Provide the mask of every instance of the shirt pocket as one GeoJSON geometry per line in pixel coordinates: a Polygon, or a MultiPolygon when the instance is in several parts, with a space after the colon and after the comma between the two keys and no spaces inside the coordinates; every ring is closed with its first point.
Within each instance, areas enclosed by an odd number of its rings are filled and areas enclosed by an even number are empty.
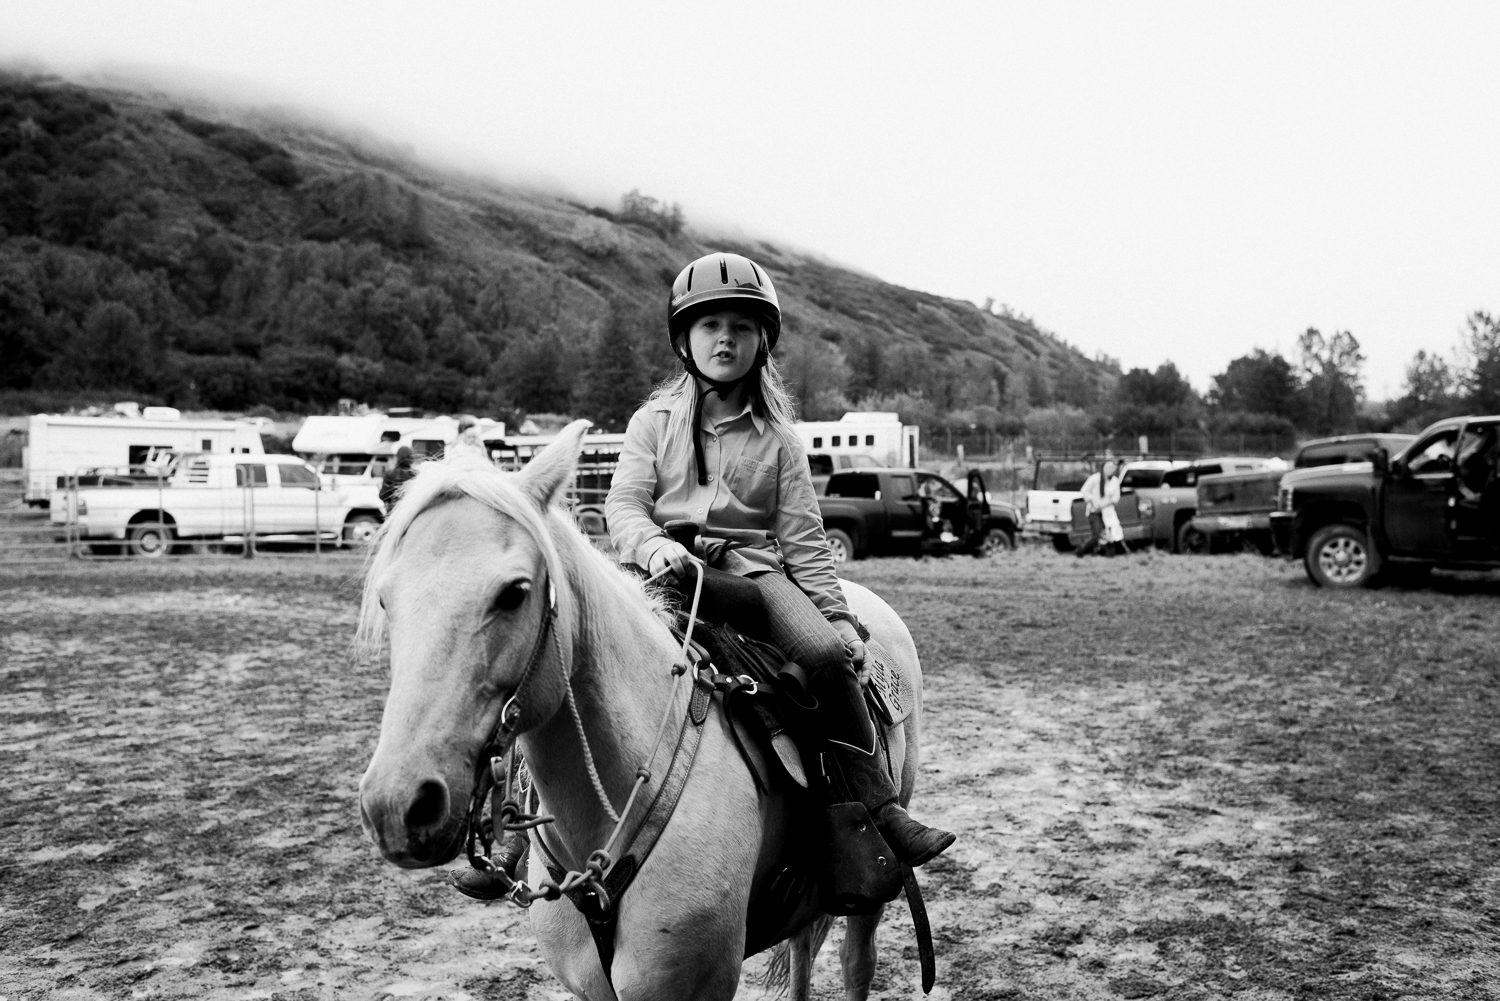
{"type": "Polygon", "coordinates": [[[748,458],[741,458],[731,466],[726,476],[726,483],[735,498],[744,506],[769,512],[774,496],[778,470],[774,464],[748,458]]]}

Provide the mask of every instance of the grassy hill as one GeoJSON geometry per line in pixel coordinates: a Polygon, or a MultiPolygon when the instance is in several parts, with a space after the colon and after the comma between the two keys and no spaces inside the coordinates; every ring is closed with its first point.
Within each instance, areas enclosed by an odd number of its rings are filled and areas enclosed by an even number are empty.
{"type": "Polygon", "coordinates": [[[177,103],[158,95],[83,87],[52,79],[0,74],[0,387],[13,408],[89,396],[152,399],[189,408],[327,410],[339,399],[498,414],[568,411],[616,424],[674,364],[663,335],[665,299],[673,277],[686,262],[713,249],[747,253],[771,271],[783,301],[787,332],[778,356],[809,417],[832,415],[853,403],[901,408],[913,419],[998,420],[1004,412],[1056,401],[1086,406],[1112,388],[1118,369],[1092,361],[1025,319],[893,285],[768,242],[711,239],[687,226],[675,209],[634,194],[608,209],[436,169],[334,130],[177,103]]]}

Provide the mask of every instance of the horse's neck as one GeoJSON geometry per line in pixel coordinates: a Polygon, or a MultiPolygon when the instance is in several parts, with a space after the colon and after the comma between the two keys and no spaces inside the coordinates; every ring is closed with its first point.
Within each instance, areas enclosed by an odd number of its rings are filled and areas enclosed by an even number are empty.
{"type": "MultiPolygon", "coordinates": [[[[612,825],[597,796],[587,769],[589,754],[615,811],[623,809],[638,768],[645,763],[664,713],[672,687],[671,667],[678,653],[667,628],[617,589],[626,585],[617,580],[591,578],[587,566],[575,578],[575,608],[573,644],[572,693],[586,739],[588,755],[578,733],[579,725],[565,702],[548,722],[522,738],[522,747],[547,811],[557,817],[556,836],[548,834],[550,844],[559,839],[580,863],[592,849],[601,847],[612,825]]],[[[652,768],[659,774],[666,766],[660,760],[652,768]]]]}

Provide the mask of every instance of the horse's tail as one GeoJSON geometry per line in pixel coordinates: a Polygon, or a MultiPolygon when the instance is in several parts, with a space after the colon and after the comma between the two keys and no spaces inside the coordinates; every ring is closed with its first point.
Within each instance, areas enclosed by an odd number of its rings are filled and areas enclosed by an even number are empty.
{"type": "MultiPolygon", "coordinates": [[[[771,958],[764,973],[760,978],[760,986],[765,990],[774,992],[777,997],[786,994],[791,985],[791,939],[786,939],[773,946],[771,958]]],[[[835,918],[826,914],[821,914],[805,929],[796,934],[808,933],[810,937],[808,953],[810,966],[815,959],[822,946],[835,918]]]]}

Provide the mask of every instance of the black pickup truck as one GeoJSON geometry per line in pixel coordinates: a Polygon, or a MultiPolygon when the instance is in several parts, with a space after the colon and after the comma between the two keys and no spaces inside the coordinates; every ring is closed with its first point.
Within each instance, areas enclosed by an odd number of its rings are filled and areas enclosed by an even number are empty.
{"type": "Polygon", "coordinates": [[[981,555],[1014,548],[1019,515],[1014,507],[991,499],[980,472],[970,471],[965,494],[937,474],[922,470],[902,469],[868,469],[833,473],[818,500],[828,539],[837,563],[868,555],[966,552],[981,555]]]}
{"type": "Polygon", "coordinates": [[[1500,416],[1451,418],[1434,424],[1392,458],[1384,448],[1374,451],[1371,461],[1292,470],[1281,479],[1277,509],[1270,518],[1278,551],[1303,560],[1309,577],[1320,586],[1350,588],[1368,584],[1381,577],[1417,576],[1437,567],[1500,568],[1500,480],[1496,462],[1500,452],[1500,416]]]}

